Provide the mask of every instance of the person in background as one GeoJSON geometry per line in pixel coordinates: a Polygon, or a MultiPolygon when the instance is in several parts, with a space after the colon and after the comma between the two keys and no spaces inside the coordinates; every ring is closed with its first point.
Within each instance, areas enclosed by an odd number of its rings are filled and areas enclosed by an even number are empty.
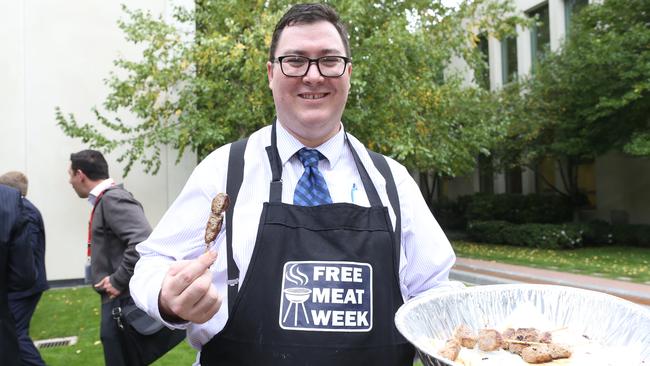
{"type": "Polygon", "coordinates": [[[368,151],[359,140],[345,131],[341,119],[350,89],[352,62],[347,32],[334,9],[325,4],[300,4],[292,6],[274,27],[266,69],[277,118],[248,138],[219,148],[201,161],[150,237],[137,248],[141,256],[130,284],[137,305],[169,326],[188,330],[189,342],[200,351],[200,365],[271,365],[404,366],[413,364],[414,349],[398,332],[392,319],[403,301],[452,284],[447,277],[455,259],[452,247],[427,206],[418,187],[404,166],[389,158],[368,151]],[[220,193],[229,192],[230,201],[223,226],[213,241],[209,221],[221,217],[220,193]]]}
{"type": "Polygon", "coordinates": [[[89,226],[87,254],[90,258],[90,277],[95,289],[102,296],[100,336],[104,351],[105,366],[121,366],[129,364],[127,347],[124,336],[112,314],[113,308],[124,307],[130,300],[129,281],[133,273],[133,268],[139,257],[135,246],[147,238],[151,231],[151,227],[146,218],[141,204],[121,184],[117,184],[109,175],[108,165],[104,157],[98,150],[84,150],[70,155],[70,163],[68,168],[69,182],[79,197],[87,199],[92,208],[89,226]]]}
{"type": "Polygon", "coordinates": [[[33,286],[36,279],[36,273],[34,269],[34,262],[33,251],[29,243],[28,233],[26,229],[26,216],[22,198],[18,190],[4,185],[0,185],[0,360],[2,365],[9,366],[20,366],[20,354],[15,324],[8,305],[8,292],[26,290],[33,286]]]}
{"type": "Polygon", "coordinates": [[[20,350],[22,365],[34,365],[43,366],[45,363],[29,334],[30,322],[43,292],[49,289],[46,273],[45,262],[45,230],[42,215],[35,205],[26,198],[28,190],[28,179],[23,173],[16,171],[11,171],[0,176],[0,183],[19,190],[23,198],[23,203],[25,208],[26,224],[30,245],[33,251],[36,276],[36,282],[31,288],[20,291],[10,291],[8,295],[10,311],[14,317],[20,350]]]}

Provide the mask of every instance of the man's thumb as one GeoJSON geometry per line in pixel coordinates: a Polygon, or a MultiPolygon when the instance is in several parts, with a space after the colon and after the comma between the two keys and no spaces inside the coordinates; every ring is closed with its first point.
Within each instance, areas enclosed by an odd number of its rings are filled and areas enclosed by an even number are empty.
{"type": "Polygon", "coordinates": [[[198,259],[198,260],[208,268],[213,264],[217,257],[217,252],[213,250],[208,250],[207,252],[201,255],[198,259]]]}

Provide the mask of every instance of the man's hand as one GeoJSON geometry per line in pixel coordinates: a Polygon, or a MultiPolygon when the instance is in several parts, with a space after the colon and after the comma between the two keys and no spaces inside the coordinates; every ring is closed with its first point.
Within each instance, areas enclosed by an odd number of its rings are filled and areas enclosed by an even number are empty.
{"type": "Polygon", "coordinates": [[[120,291],[113,287],[110,281],[110,277],[109,276],[105,276],[101,281],[94,285],[94,287],[107,293],[111,299],[115,298],[121,294],[121,291],[120,291]]]}
{"type": "Polygon", "coordinates": [[[201,324],[211,319],[217,312],[221,305],[221,298],[212,282],[212,275],[209,268],[216,259],[217,253],[213,251],[208,251],[195,260],[177,262],[171,265],[163,281],[158,302],[160,314],[166,320],[171,322],[186,321],[201,324]]]}

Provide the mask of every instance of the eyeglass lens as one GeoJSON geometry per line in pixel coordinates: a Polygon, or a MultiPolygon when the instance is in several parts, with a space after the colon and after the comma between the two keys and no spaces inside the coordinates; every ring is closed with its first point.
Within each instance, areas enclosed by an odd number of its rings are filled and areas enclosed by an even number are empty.
{"type": "Polygon", "coordinates": [[[316,59],[310,59],[306,57],[298,56],[284,56],[286,57],[279,58],[282,70],[286,76],[297,77],[305,76],[308,72],[309,68],[312,63],[316,63],[320,74],[325,77],[339,77],[345,72],[346,62],[345,58],[337,56],[327,56],[316,59]]]}

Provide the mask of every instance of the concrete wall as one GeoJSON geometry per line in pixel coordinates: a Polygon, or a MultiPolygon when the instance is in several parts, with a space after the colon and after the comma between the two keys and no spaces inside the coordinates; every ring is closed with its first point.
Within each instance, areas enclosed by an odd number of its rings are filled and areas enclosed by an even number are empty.
{"type": "MultiPolygon", "coordinates": [[[[100,107],[108,92],[102,81],[113,68],[112,61],[119,57],[137,59],[138,51],[133,45],[126,42],[116,23],[124,15],[118,1],[92,0],[26,0],[0,2],[0,108],[0,174],[10,170],[19,170],[26,173],[30,181],[28,197],[39,207],[44,217],[47,239],[46,266],[50,280],[82,278],[85,259],[85,240],[90,207],[86,201],[78,198],[68,183],[69,154],[88,147],[77,140],[66,137],[56,125],[54,109],[59,105],[65,113],[74,113],[79,121],[94,122],[90,107],[100,107]]],[[[112,177],[126,186],[143,204],[147,217],[152,225],[156,224],[180,191],[196,162],[196,157],[189,153],[176,166],[176,152],[167,148],[163,154],[163,164],[158,174],[152,177],[141,172],[142,166],[135,165],[127,178],[122,179],[123,165],[116,162],[117,154],[107,156],[112,177]]],[[[164,16],[169,14],[172,5],[166,0],[133,0],[128,2],[129,8],[144,8],[164,16]]],[[[122,117],[127,120],[132,117],[125,113],[122,117]]]]}

